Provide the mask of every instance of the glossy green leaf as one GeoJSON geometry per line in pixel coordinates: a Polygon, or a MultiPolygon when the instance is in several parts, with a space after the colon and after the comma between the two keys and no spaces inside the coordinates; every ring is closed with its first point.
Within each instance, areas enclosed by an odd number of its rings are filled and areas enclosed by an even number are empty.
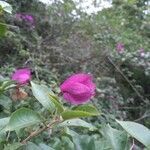
{"type": "Polygon", "coordinates": [[[108,125],[106,126],[102,129],[103,136],[107,139],[107,140],[110,145],[111,149],[114,150],[127,150],[127,146],[128,138],[126,133],[125,132],[114,129],[109,125],[108,125]]]}
{"type": "Polygon", "coordinates": [[[49,96],[50,100],[54,103],[56,108],[59,113],[63,112],[64,110],[63,106],[55,95],[51,94],[49,94],[49,96]]]}
{"type": "Polygon", "coordinates": [[[63,119],[65,120],[75,118],[87,117],[96,116],[97,114],[87,112],[78,110],[67,110],[61,113],[63,119]]]}
{"type": "Polygon", "coordinates": [[[32,90],[33,94],[35,97],[44,107],[52,112],[54,111],[55,107],[54,103],[50,100],[49,95],[51,92],[51,90],[47,87],[43,85],[39,85],[34,83],[35,82],[31,82],[32,90]]]}
{"type": "Polygon", "coordinates": [[[35,124],[40,123],[42,119],[41,118],[35,111],[25,108],[21,108],[14,112],[10,118],[8,125],[5,130],[8,131],[12,131],[17,129],[18,130],[22,128],[28,127],[35,124]]]}
{"type": "Polygon", "coordinates": [[[81,105],[74,107],[73,110],[77,110],[87,112],[92,114],[99,115],[99,113],[97,109],[92,105],[81,105]]]}
{"type": "Polygon", "coordinates": [[[129,121],[120,121],[116,120],[123,128],[125,130],[133,137],[143,144],[147,147],[150,148],[150,130],[144,126],[138,123],[133,122],[129,121]]]}
{"type": "Polygon", "coordinates": [[[86,122],[86,121],[79,119],[69,119],[71,120],[67,120],[59,124],[58,127],[70,127],[68,126],[78,127],[89,128],[91,130],[97,129],[91,124],[86,122]]]}
{"type": "Polygon", "coordinates": [[[7,13],[12,13],[12,6],[6,2],[4,1],[0,1],[0,5],[4,11],[9,12],[7,13]]]}

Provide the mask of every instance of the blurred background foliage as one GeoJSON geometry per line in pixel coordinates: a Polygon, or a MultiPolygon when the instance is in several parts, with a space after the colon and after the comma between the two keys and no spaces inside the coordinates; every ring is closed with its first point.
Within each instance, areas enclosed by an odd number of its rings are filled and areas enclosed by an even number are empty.
{"type": "MultiPolygon", "coordinates": [[[[112,7],[103,9],[96,13],[88,14],[77,7],[76,3],[72,0],[55,0],[52,4],[47,5],[37,0],[6,0],[13,7],[13,11],[11,15],[0,11],[0,67],[0,75],[3,77],[10,77],[11,73],[17,68],[26,67],[30,67],[32,70],[33,77],[48,84],[56,90],[59,90],[55,87],[61,83],[66,77],[72,73],[85,72],[93,74],[97,87],[97,93],[92,103],[100,110],[106,115],[100,118],[96,117],[89,120],[96,125],[103,122],[110,123],[115,117],[126,120],[136,121],[150,128],[150,43],[150,14],[149,9],[150,5],[148,0],[112,0],[112,7]],[[21,13],[31,15],[33,16],[35,23],[33,28],[24,22],[17,19],[16,16],[17,13],[21,13]],[[123,53],[119,53],[116,48],[117,43],[123,43],[124,47],[123,53]],[[142,48],[144,52],[140,52],[142,48]]],[[[62,140],[65,146],[69,140],[67,137],[62,140]]],[[[57,138],[54,143],[60,142],[57,138]]],[[[66,149],[71,149],[71,142],[70,147],[66,149]]]]}

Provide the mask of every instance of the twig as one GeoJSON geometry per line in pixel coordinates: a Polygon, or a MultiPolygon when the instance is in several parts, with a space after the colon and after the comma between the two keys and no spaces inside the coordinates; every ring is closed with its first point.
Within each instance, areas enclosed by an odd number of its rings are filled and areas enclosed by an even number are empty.
{"type": "Polygon", "coordinates": [[[150,114],[146,114],[148,113],[146,112],[143,114],[144,115],[139,118],[133,121],[138,122],[148,117],[150,117],[150,114]]]}
{"type": "Polygon", "coordinates": [[[6,141],[8,141],[10,136],[10,132],[9,130],[6,138],[6,141]]]}
{"type": "Polygon", "coordinates": [[[140,107],[132,107],[122,106],[124,107],[119,107],[119,109],[120,109],[123,110],[121,109],[126,110],[138,110],[142,108],[140,107]]]}
{"type": "Polygon", "coordinates": [[[144,102],[144,100],[142,96],[141,95],[137,90],[132,84],[129,80],[120,69],[116,64],[115,66],[115,64],[109,56],[107,58],[109,61],[114,67],[122,76],[128,83],[131,87],[133,90],[142,101],[144,102]]]}
{"type": "Polygon", "coordinates": [[[53,125],[58,122],[60,122],[60,120],[56,119],[58,120],[55,120],[47,125],[48,126],[45,126],[42,128],[38,130],[33,132],[26,138],[20,143],[25,144],[29,141],[29,140],[38,135],[42,132],[51,128],[52,126],[53,125]]]}
{"type": "Polygon", "coordinates": [[[130,150],[133,150],[135,146],[134,140],[133,138],[133,142],[131,147],[130,150]]]}
{"type": "Polygon", "coordinates": [[[20,29],[18,28],[20,27],[12,25],[8,24],[7,24],[0,22],[0,24],[8,27],[20,29]]]}

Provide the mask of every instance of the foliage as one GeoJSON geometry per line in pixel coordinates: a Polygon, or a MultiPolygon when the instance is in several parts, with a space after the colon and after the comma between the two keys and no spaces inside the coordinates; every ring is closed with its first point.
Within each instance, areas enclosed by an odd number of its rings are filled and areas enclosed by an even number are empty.
{"type": "Polygon", "coordinates": [[[150,82],[149,23],[149,14],[148,9],[149,5],[147,0],[113,0],[111,7],[90,15],[78,8],[75,2],[71,0],[55,1],[51,5],[47,6],[36,0],[29,1],[9,0],[9,4],[4,1],[0,1],[0,99],[0,149],[8,150],[25,149],[34,149],[38,150],[43,149],[53,150],[68,149],[73,150],[77,149],[82,150],[102,150],[106,149],[115,150],[142,149],[150,149],[150,118],[149,104],[150,94],[150,82]],[[97,86],[95,97],[88,104],[73,106],[63,101],[59,87],[64,78],[70,75],[71,73],[88,72],[93,74],[97,86]],[[32,70],[32,81],[27,85],[19,87],[20,91],[17,91],[18,85],[14,81],[10,80],[10,76],[15,69],[27,67],[32,70]],[[34,21],[31,28],[26,20],[16,18],[17,13],[27,17],[31,16],[34,21]],[[122,53],[118,52],[116,47],[118,43],[122,43],[124,48],[122,53]],[[132,120],[130,121],[121,121],[123,120],[132,120]]]}

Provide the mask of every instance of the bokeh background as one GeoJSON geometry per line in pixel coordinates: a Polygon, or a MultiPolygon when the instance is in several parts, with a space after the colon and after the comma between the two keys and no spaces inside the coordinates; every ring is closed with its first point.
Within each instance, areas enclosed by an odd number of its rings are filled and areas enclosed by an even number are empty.
{"type": "Polygon", "coordinates": [[[54,91],[59,91],[58,87],[63,80],[71,74],[82,72],[91,73],[97,86],[96,94],[92,102],[99,110],[103,112],[106,116],[102,118],[93,117],[90,121],[96,125],[103,121],[110,123],[115,118],[134,121],[141,123],[150,128],[150,43],[150,2],[147,0],[107,0],[103,1],[97,0],[90,1],[57,0],[53,1],[23,0],[6,0],[13,8],[13,14],[0,14],[0,21],[7,24],[5,35],[0,30],[0,76],[8,79],[16,68],[29,67],[32,71],[32,78],[48,85],[51,86],[54,91]]]}

